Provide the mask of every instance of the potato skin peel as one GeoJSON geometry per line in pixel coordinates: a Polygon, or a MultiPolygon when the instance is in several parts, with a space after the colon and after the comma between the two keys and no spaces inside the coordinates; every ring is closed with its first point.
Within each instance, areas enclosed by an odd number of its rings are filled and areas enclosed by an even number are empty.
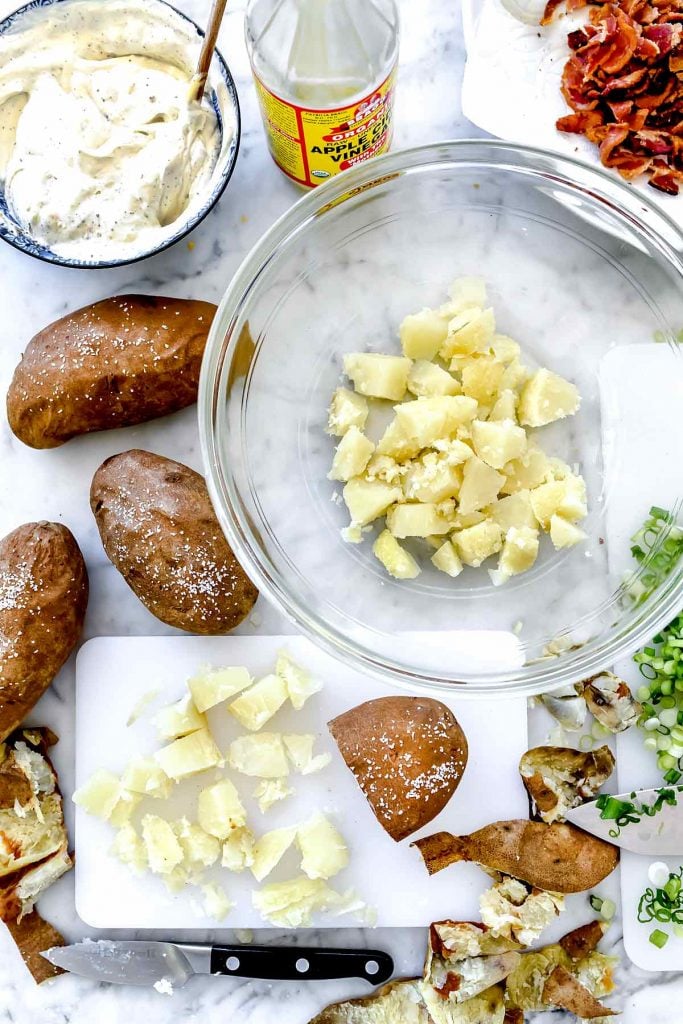
{"type": "Polygon", "coordinates": [[[433,874],[459,861],[467,861],[510,875],[546,891],[566,894],[584,891],[594,887],[612,872],[618,864],[619,853],[617,848],[568,824],[547,824],[519,819],[493,823],[469,835],[458,837],[444,831],[413,843],[422,855],[429,873],[433,874]]]}

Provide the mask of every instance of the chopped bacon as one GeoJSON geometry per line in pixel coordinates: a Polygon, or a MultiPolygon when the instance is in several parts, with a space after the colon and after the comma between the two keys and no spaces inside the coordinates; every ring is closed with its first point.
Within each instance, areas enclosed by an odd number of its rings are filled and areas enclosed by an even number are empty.
{"type": "Polygon", "coordinates": [[[557,129],[566,133],[585,134],[588,129],[604,124],[602,114],[598,111],[583,111],[567,115],[561,118],[557,121],[557,129]]]}
{"type": "MultiPolygon", "coordinates": [[[[650,185],[667,194],[678,195],[683,176],[683,0],[615,0],[603,3],[598,0],[565,0],[567,10],[590,7],[585,25],[568,33],[569,56],[562,73],[561,91],[572,112],[558,119],[556,126],[559,131],[580,134],[599,147],[600,159],[604,166],[613,168],[625,179],[632,181],[646,173],[650,185]]],[[[542,24],[548,23],[564,0],[548,0],[542,24]]]]}

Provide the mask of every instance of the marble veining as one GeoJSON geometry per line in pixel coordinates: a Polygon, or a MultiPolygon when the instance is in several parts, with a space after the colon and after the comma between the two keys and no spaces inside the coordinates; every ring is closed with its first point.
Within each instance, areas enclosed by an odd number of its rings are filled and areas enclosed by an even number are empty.
{"type": "MultiPolygon", "coordinates": [[[[143,264],[98,272],[77,271],[41,264],[2,244],[0,256],[0,393],[5,394],[15,365],[28,339],[40,328],[73,308],[112,294],[136,291],[219,300],[233,272],[263,231],[301,195],[280,173],[267,152],[242,36],[243,0],[235,0],[229,6],[219,43],[237,83],[243,118],[242,146],[234,176],[222,201],[192,236],[193,249],[185,241],[143,264]]],[[[90,573],[91,595],[85,637],[112,634],[163,634],[172,633],[145,610],[104,556],[88,505],[89,481],[103,458],[131,447],[147,447],[201,469],[194,409],[173,416],[144,426],[82,438],[54,451],[34,452],[24,447],[10,432],[3,414],[0,426],[0,536],[28,520],[50,518],[69,524],[84,552],[90,573]]],[[[5,931],[0,929],[0,1024],[114,1024],[131,1019],[154,1024],[172,1019],[183,1024],[270,1024],[276,1018],[283,1024],[304,1024],[327,1003],[362,993],[362,982],[275,985],[230,979],[195,978],[170,999],[153,991],[100,986],[69,975],[36,989],[5,931]]],[[[446,138],[481,136],[463,117],[460,105],[460,82],[464,60],[459,4],[442,0],[400,1],[403,28],[396,114],[396,146],[406,146],[446,138]]],[[[681,1024],[683,977],[672,974],[646,974],[622,960],[616,1004],[623,1009],[623,1024],[681,1024]]],[[[420,973],[426,936],[422,930],[343,930],[288,935],[284,941],[379,946],[394,954],[398,975],[420,973]]],[[[73,776],[73,665],[68,665],[33,713],[32,722],[49,724],[61,737],[54,757],[66,792],[71,792],[73,776]]],[[[43,913],[72,940],[94,932],[80,924],[73,907],[73,874],[57,883],[40,903],[43,913]]],[[[239,632],[256,634],[294,631],[262,598],[239,632]]],[[[589,917],[585,896],[569,899],[570,909],[556,926],[552,938],[589,917]]],[[[181,6],[200,23],[207,19],[209,1],[183,0],[181,6]]],[[[543,740],[550,724],[543,712],[532,712],[532,739],[543,740]]],[[[529,1015],[531,1024],[562,1024],[563,1014],[529,1015]]],[[[0,18],[11,12],[16,0],[0,0],[0,18]]],[[[212,935],[217,941],[234,939],[230,931],[217,930],[212,935]]],[[[620,949],[618,921],[612,928],[615,952],[620,949]]],[[[193,932],[173,937],[201,940],[209,936],[193,932]]],[[[616,881],[612,878],[604,894],[616,894],[616,881]]],[[[264,931],[254,937],[273,940],[278,934],[264,931]]],[[[67,801],[68,825],[74,824],[67,801]]]]}

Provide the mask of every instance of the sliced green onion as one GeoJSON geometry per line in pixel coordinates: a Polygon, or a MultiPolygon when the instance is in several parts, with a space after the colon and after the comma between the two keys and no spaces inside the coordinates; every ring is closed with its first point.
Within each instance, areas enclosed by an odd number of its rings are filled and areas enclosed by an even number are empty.
{"type": "Polygon", "coordinates": [[[583,735],[579,741],[579,749],[584,752],[588,752],[592,750],[594,746],[594,741],[592,736],[588,735],[583,735]]]}
{"type": "Polygon", "coordinates": [[[595,895],[591,895],[589,898],[589,902],[591,907],[596,913],[600,913],[603,907],[604,901],[599,897],[595,895]]]}
{"type": "Polygon", "coordinates": [[[670,769],[664,777],[664,781],[671,785],[675,785],[683,776],[683,772],[676,769],[670,769]]]}
{"type": "Polygon", "coordinates": [[[659,929],[654,929],[649,936],[649,941],[655,946],[660,949],[664,947],[668,941],[669,935],[659,929]]]}
{"type": "Polygon", "coordinates": [[[601,913],[604,920],[608,921],[612,920],[616,912],[616,903],[610,899],[605,899],[602,904],[601,913]]]}

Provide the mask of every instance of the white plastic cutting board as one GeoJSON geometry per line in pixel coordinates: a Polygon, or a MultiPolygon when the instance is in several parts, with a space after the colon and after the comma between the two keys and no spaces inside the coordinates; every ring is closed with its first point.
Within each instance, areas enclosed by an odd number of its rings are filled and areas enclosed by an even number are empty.
{"type": "MultiPolygon", "coordinates": [[[[683,409],[683,385],[680,377],[671,376],[671,353],[663,346],[652,343],[613,349],[602,363],[602,402],[604,455],[607,472],[619,475],[621,500],[607,508],[606,531],[611,571],[618,577],[633,567],[628,540],[641,525],[651,505],[671,508],[680,497],[683,459],[683,416],[671,416],[671,409],[683,409]],[[610,439],[617,430],[620,435],[620,447],[629,453],[628,465],[616,465],[610,458],[610,439]],[[638,416],[628,416],[628,409],[639,409],[638,416]]],[[[667,859],[624,853],[621,860],[621,876],[624,944],[627,955],[638,967],[653,971],[683,970],[683,941],[672,936],[661,951],[647,940],[656,923],[640,924],[637,920],[637,902],[648,885],[647,872],[652,860],[667,859]]],[[[623,791],[661,786],[661,776],[652,753],[643,748],[643,732],[634,728],[617,737],[618,790],[623,791]]],[[[614,670],[636,690],[643,680],[630,657],[617,664],[614,670]]],[[[676,870],[683,862],[683,848],[679,859],[669,858],[667,862],[676,870]]]]}
{"type": "MultiPolygon", "coordinates": [[[[379,826],[325,727],[329,719],[366,700],[395,693],[390,687],[359,674],[325,654],[301,637],[196,637],[98,638],[85,643],[77,660],[77,785],[81,785],[98,767],[120,772],[133,754],[150,754],[160,746],[152,720],[155,709],[183,695],[186,680],[202,665],[246,665],[256,678],[272,670],[278,650],[285,648],[325,686],[299,713],[286,705],[265,728],[278,731],[315,733],[320,737],[317,749],[331,751],[332,763],[322,772],[306,777],[290,776],[297,793],[262,816],[251,796],[258,780],[228,772],[243,796],[255,834],[302,821],[318,809],[329,813],[346,839],[351,855],[350,866],[330,883],[341,892],[353,887],[377,912],[378,926],[424,926],[440,918],[478,919],[478,895],[488,886],[487,876],[476,866],[461,864],[430,878],[409,839],[398,845],[379,826]],[[161,693],[132,726],[126,724],[139,698],[157,688],[161,693]]],[[[526,705],[523,700],[480,701],[448,699],[469,741],[469,762],[459,789],[439,817],[414,837],[442,829],[465,833],[500,818],[527,817],[528,805],[516,766],[527,745],[526,705]]],[[[76,809],[76,908],[88,925],[103,929],[218,927],[214,920],[196,914],[197,892],[191,889],[171,897],[157,877],[132,875],[108,853],[114,833],[110,826],[76,809]]],[[[209,877],[219,879],[236,906],[223,923],[224,927],[251,928],[266,925],[252,907],[250,893],[258,885],[248,872],[236,875],[215,867],[209,877]]],[[[146,799],[136,813],[156,813],[172,818],[184,813],[195,820],[196,793],[208,782],[203,776],[180,784],[171,804],[146,799]]],[[[209,712],[210,726],[222,751],[242,729],[222,705],[209,712]]],[[[281,881],[299,874],[299,858],[291,849],[266,882],[281,881]]],[[[359,925],[352,916],[334,917],[318,915],[315,926],[346,927],[359,925]]]]}

